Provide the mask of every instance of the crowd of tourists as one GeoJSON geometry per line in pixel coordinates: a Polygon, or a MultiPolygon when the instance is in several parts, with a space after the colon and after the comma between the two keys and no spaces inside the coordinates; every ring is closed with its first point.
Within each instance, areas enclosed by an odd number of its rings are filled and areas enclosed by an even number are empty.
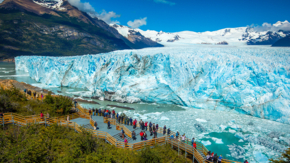
{"type": "MultiPolygon", "coordinates": [[[[89,112],[90,116],[101,116],[114,119],[119,123],[131,126],[133,126],[133,129],[136,129],[138,123],[141,130],[139,134],[134,131],[132,131],[132,139],[135,141],[137,138],[137,134],[141,135],[140,136],[141,141],[145,141],[148,140],[148,136],[146,132],[144,132],[149,130],[150,136],[153,136],[153,138],[157,138],[158,134],[158,130],[162,132],[164,136],[165,135],[168,135],[170,139],[175,140],[181,140],[181,142],[189,144],[188,143],[190,142],[186,142],[186,139],[185,132],[182,136],[178,131],[174,134],[170,129],[171,128],[167,128],[165,124],[161,130],[159,127],[159,125],[151,122],[143,121],[142,119],[139,121],[130,117],[123,113],[120,114],[115,112],[115,110],[102,109],[98,109],[92,108],[94,109],[89,109],[89,112]]],[[[222,160],[222,155],[219,156],[213,152],[209,151],[206,157],[207,161],[213,162],[216,163],[220,163],[222,160]]],[[[121,130],[120,136],[124,141],[125,144],[129,143],[128,142],[127,138],[126,138],[124,129],[122,127],[121,130]]],[[[195,138],[192,138],[190,143],[192,147],[196,149],[197,145],[195,141],[195,138]]],[[[97,126],[97,122],[94,122],[94,128],[95,130],[99,129],[97,126]]],[[[110,123],[110,121],[108,121],[108,128],[111,128],[110,123]]]]}
{"type": "Polygon", "coordinates": [[[42,98],[41,99],[42,101],[44,96],[43,93],[38,93],[38,92],[25,89],[24,90],[25,95],[26,93],[26,97],[28,95],[32,97],[34,99],[42,98]]]}

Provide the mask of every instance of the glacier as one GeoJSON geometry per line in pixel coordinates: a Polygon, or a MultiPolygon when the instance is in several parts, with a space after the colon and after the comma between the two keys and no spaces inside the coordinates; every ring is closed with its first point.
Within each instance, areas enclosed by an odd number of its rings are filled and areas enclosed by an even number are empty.
{"type": "Polygon", "coordinates": [[[192,45],[190,46],[178,47],[150,48],[138,50],[128,50],[116,51],[102,54],[67,57],[29,56],[21,56],[15,58],[16,71],[27,71],[30,77],[38,82],[52,86],[61,86],[77,88],[86,88],[91,91],[91,95],[103,99],[120,102],[144,102],[166,104],[173,104],[202,109],[229,111],[245,114],[276,121],[283,123],[290,124],[290,113],[289,106],[290,98],[289,94],[290,82],[289,78],[290,48],[284,48],[260,47],[255,46],[251,47],[215,46],[192,45]]]}

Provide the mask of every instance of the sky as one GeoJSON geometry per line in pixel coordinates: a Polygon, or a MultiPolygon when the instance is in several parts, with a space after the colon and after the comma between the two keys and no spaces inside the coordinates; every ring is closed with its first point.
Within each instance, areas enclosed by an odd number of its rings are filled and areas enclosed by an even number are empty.
{"type": "Polygon", "coordinates": [[[134,28],[138,27],[143,30],[147,30],[147,29],[160,31],[171,32],[186,31],[184,30],[199,32],[219,30],[223,28],[242,27],[254,25],[255,26],[262,26],[263,23],[268,23],[272,24],[281,21],[290,20],[290,0],[80,0],[68,0],[71,1],[78,1],[92,7],[94,11],[98,13],[100,17],[106,17],[105,19],[107,23],[116,23],[123,25],[130,26],[134,28]]]}
{"type": "Polygon", "coordinates": [[[108,23],[115,23],[145,30],[152,30],[168,32],[191,31],[200,32],[209,31],[213,31],[225,28],[243,27],[250,26],[255,26],[262,27],[263,23],[267,23],[267,25],[276,23],[278,21],[290,20],[290,0],[67,0],[73,5],[79,8],[80,10],[91,13],[92,16],[96,16],[108,23]]]}

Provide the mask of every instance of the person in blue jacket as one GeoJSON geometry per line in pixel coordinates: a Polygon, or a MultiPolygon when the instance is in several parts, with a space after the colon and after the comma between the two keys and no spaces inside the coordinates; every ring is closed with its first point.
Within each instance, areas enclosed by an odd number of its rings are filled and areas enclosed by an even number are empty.
{"type": "Polygon", "coordinates": [[[221,163],[222,159],[222,155],[220,155],[218,159],[218,163],[221,163]]]}
{"type": "Polygon", "coordinates": [[[178,139],[179,133],[177,130],[176,135],[176,139],[178,139]]]}

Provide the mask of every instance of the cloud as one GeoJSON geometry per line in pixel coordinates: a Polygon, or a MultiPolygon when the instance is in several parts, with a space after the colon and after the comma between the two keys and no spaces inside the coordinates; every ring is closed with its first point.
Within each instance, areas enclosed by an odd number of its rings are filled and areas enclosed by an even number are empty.
{"type": "Polygon", "coordinates": [[[89,2],[85,2],[83,3],[79,1],[81,0],[68,0],[70,4],[76,7],[80,10],[84,12],[93,13],[95,13],[95,9],[93,8],[89,2]]]}
{"type": "Polygon", "coordinates": [[[162,3],[170,5],[175,5],[175,3],[174,2],[170,2],[166,0],[154,0],[154,2],[158,3],[162,3]]]}
{"type": "Polygon", "coordinates": [[[104,10],[99,14],[97,14],[97,17],[102,20],[106,22],[108,24],[119,24],[120,22],[116,20],[112,20],[112,18],[117,18],[121,16],[119,15],[118,15],[114,12],[113,11],[107,12],[104,10]]]}
{"type": "Polygon", "coordinates": [[[254,27],[254,30],[258,32],[267,31],[274,31],[278,32],[280,30],[286,31],[290,31],[290,23],[286,20],[283,22],[279,21],[276,23],[272,25],[272,24],[266,22],[261,25],[263,26],[258,26],[254,27]]]}
{"type": "Polygon", "coordinates": [[[127,24],[129,26],[132,28],[138,28],[139,27],[147,24],[146,19],[147,21],[147,17],[143,17],[145,18],[136,19],[132,22],[133,21],[128,21],[127,24]]]}
{"type": "Polygon", "coordinates": [[[108,24],[119,24],[120,22],[116,20],[112,20],[113,18],[117,18],[121,16],[119,15],[118,15],[114,12],[113,11],[107,12],[104,10],[100,13],[96,12],[95,10],[89,2],[85,2],[83,3],[79,0],[68,0],[70,4],[76,7],[80,10],[84,12],[87,12],[92,18],[96,17],[104,21],[108,24]]]}

